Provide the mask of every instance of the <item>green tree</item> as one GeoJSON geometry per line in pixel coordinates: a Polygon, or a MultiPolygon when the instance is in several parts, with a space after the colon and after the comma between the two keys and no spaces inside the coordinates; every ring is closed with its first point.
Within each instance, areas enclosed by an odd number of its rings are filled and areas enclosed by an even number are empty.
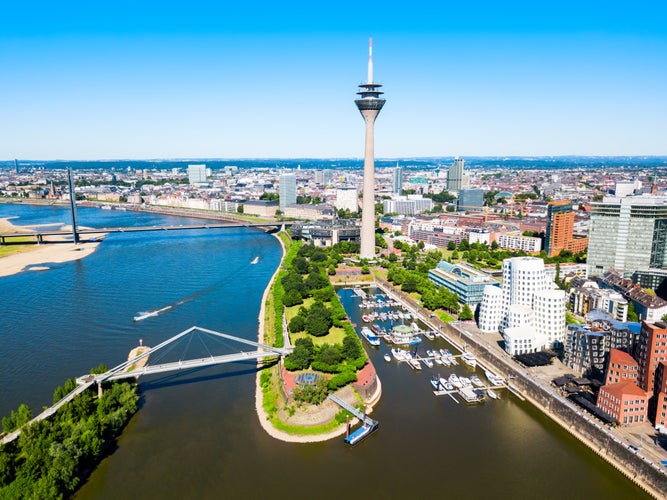
{"type": "Polygon", "coordinates": [[[447,245],[447,250],[452,251],[453,251],[456,249],[456,245],[454,241],[452,240],[450,240],[447,245]]]}
{"type": "Polygon", "coordinates": [[[323,344],[320,348],[319,352],[317,356],[317,360],[327,365],[332,366],[338,365],[342,359],[342,355],[340,350],[336,346],[327,344],[323,344]]]}
{"type": "Polygon", "coordinates": [[[469,305],[465,303],[459,315],[459,319],[463,321],[468,320],[472,320],[474,317],[473,313],[469,305]]]}
{"type": "Polygon", "coordinates": [[[296,305],[303,304],[303,298],[300,292],[296,289],[292,289],[284,295],[283,300],[283,304],[287,307],[291,307],[296,305]]]}
{"type": "Polygon", "coordinates": [[[634,304],[632,301],[628,301],[627,317],[628,321],[632,322],[636,322],[639,320],[634,308],[634,304]]]}
{"type": "Polygon", "coordinates": [[[292,268],[298,273],[302,275],[308,274],[310,266],[307,259],[301,256],[296,256],[292,261],[292,268]]]}
{"type": "Polygon", "coordinates": [[[402,285],[402,291],[409,293],[417,291],[417,285],[416,280],[414,276],[411,275],[406,278],[402,285]]]}
{"type": "Polygon", "coordinates": [[[343,346],[341,352],[345,359],[355,359],[362,355],[362,350],[358,339],[354,337],[347,335],[343,340],[343,346]]]}
{"type": "Polygon", "coordinates": [[[288,328],[289,328],[289,331],[294,333],[304,331],[305,329],[305,320],[303,316],[296,315],[290,320],[288,328]]]}

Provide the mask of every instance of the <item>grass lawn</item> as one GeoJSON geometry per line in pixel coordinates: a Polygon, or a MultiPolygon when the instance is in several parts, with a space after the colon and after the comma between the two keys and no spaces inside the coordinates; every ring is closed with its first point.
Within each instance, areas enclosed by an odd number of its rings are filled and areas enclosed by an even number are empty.
{"type": "Polygon", "coordinates": [[[300,308],[303,307],[309,308],[314,302],[314,298],[310,297],[305,299],[303,304],[298,305],[285,308],[285,313],[288,324],[292,318],[293,318],[297,315],[300,308]]]}
{"type": "Polygon", "coordinates": [[[447,323],[455,321],[455,318],[449,314],[444,311],[440,310],[436,310],[435,313],[443,322],[447,322],[447,323]]]}
{"type": "Polygon", "coordinates": [[[0,246],[0,258],[15,254],[22,253],[35,250],[39,247],[36,245],[16,245],[12,245],[0,246]]]}
{"type": "Polygon", "coordinates": [[[309,335],[305,332],[291,333],[290,336],[293,343],[299,338],[310,337],[313,342],[313,344],[319,346],[326,343],[331,345],[336,344],[342,344],[343,340],[345,337],[345,332],[343,328],[333,326],[330,330],[328,335],[321,337],[316,337],[309,335]]]}

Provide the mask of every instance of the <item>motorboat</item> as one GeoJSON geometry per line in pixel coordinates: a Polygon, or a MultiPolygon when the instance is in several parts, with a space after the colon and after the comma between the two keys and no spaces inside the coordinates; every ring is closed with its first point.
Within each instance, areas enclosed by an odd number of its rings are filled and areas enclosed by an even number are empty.
{"type": "Polygon", "coordinates": [[[372,332],[370,328],[364,326],[361,330],[361,333],[363,336],[369,343],[370,344],[374,346],[379,346],[380,344],[380,339],[376,334],[372,332]]]}
{"type": "Polygon", "coordinates": [[[493,399],[499,399],[499,395],[494,391],[492,389],[488,389],[487,392],[488,396],[493,399]]]}
{"type": "Polygon", "coordinates": [[[462,353],[461,357],[465,364],[472,368],[476,367],[476,360],[475,356],[471,353],[467,352],[463,352],[465,353],[462,353]]]}
{"type": "Polygon", "coordinates": [[[434,375],[433,377],[432,375],[430,382],[436,391],[441,390],[441,379],[438,377],[434,375]]]}
{"type": "Polygon", "coordinates": [[[492,385],[496,386],[503,385],[505,382],[504,378],[493,373],[487,370],[485,370],[485,375],[492,385]]]}
{"type": "Polygon", "coordinates": [[[462,385],[463,388],[472,388],[472,383],[469,377],[459,377],[459,380],[462,385]]]}
{"type": "Polygon", "coordinates": [[[452,373],[448,378],[448,382],[458,389],[462,388],[463,386],[459,378],[456,374],[452,373]]]}
{"type": "Polygon", "coordinates": [[[427,358],[421,358],[421,361],[429,368],[433,368],[434,364],[432,360],[427,358]]]}
{"type": "Polygon", "coordinates": [[[470,380],[474,386],[479,387],[484,387],[484,383],[481,380],[477,375],[472,375],[470,378],[470,380]]]}
{"type": "Polygon", "coordinates": [[[391,356],[387,353],[386,352],[383,356],[383,357],[386,362],[390,362],[391,360],[391,356]]]}

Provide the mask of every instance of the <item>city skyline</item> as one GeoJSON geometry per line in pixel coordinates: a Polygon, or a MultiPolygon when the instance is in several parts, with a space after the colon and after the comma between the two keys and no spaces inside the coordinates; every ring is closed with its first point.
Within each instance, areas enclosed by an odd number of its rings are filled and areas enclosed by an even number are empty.
{"type": "Polygon", "coordinates": [[[1,158],[92,160],[106,158],[360,158],[363,150],[362,125],[352,102],[357,84],[365,80],[364,60],[368,37],[375,39],[376,80],[387,87],[389,103],[378,126],[375,150],[377,158],[451,156],[664,155],[666,97],[662,87],[667,73],[663,62],[667,41],[665,7],[637,1],[630,12],[600,2],[559,4],[559,11],[542,11],[525,1],[502,6],[483,2],[472,7],[429,4],[395,10],[388,6],[372,16],[354,16],[358,4],[340,4],[324,13],[306,5],[284,8],[269,4],[253,4],[253,8],[196,2],[184,10],[175,4],[145,4],[139,7],[123,2],[103,8],[81,3],[78,8],[39,2],[30,6],[10,5],[0,38],[0,63],[4,70],[0,93],[4,95],[1,158]]]}

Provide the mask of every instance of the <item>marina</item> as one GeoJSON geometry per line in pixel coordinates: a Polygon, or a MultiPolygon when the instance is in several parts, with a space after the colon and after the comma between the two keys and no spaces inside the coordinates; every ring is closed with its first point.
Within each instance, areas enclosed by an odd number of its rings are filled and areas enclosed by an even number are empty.
{"type": "MultiPolygon", "coordinates": [[[[426,369],[431,371],[434,367],[451,369],[451,373],[446,376],[432,374],[430,381],[435,396],[448,395],[455,403],[478,404],[490,400],[500,399],[500,390],[509,389],[505,382],[504,378],[479,365],[478,361],[472,353],[465,351],[455,355],[450,349],[430,347],[419,353],[419,348],[424,340],[435,343],[441,341],[439,336],[426,325],[420,326],[421,321],[411,315],[402,304],[389,298],[379,290],[373,295],[357,287],[352,290],[355,296],[363,300],[357,306],[363,311],[362,320],[365,324],[361,329],[361,335],[374,347],[381,346],[381,339],[389,346],[395,346],[382,355],[386,362],[391,362],[392,358],[400,364],[405,363],[415,372],[420,372],[426,369]],[[473,375],[464,375],[456,372],[460,360],[467,370],[474,370],[473,375]],[[489,384],[484,382],[476,372],[478,367],[482,370],[489,384]],[[408,325],[405,320],[411,320],[408,325]]],[[[363,428],[358,431],[363,433],[363,428]]]]}

